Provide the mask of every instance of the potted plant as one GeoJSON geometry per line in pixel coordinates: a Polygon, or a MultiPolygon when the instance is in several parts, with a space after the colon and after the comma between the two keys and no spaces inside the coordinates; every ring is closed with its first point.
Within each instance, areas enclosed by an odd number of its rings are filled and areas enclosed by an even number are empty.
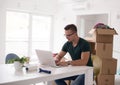
{"type": "Polygon", "coordinates": [[[23,56],[24,57],[14,59],[14,63],[15,61],[19,61],[21,64],[25,64],[23,63],[27,62],[27,57],[23,56]]]}
{"type": "Polygon", "coordinates": [[[14,66],[16,70],[23,69],[21,68],[25,65],[23,64],[26,63],[28,59],[26,59],[28,58],[24,56],[20,58],[13,59],[10,61],[14,62],[14,66]]]}

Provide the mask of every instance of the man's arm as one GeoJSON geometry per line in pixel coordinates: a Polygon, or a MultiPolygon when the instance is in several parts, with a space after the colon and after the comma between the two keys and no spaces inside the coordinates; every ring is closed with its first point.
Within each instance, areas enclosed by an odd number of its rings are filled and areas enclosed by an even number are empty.
{"type": "Polygon", "coordinates": [[[81,57],[81,59],[69,61],[64,62],[66,61],[60,62],[59,62],[56,64],[63,66],[69,65],[76,66],[86,66],[88,62],[90,53],[89,51],[87,52],[82,52],[81,57]]]}
{"type": "Polygon", "coordinates": [[[62,51],[59,52],[61,53],[57,53],[59,54],[55,56],[55,60],[56,64],[60,62],[61,59],[65,56],[66,52],[62,51]]]}
{"type": "Polygon", "coordinates": [[[87,52],[82,52],[81,57],[81,59],[70,61],[68,61],[70,65],[77,66],[86,66],[88,62],[90,56],[90,52],[89,51],[87,52]]]}

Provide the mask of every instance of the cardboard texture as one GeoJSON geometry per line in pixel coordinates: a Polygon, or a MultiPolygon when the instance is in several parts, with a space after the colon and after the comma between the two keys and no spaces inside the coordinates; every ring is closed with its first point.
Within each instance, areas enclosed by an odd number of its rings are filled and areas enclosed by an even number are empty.
{"type": "Polygon", "coordinates": [[[96,34],[101,35],[113,35],[117,34],[116,30],[114,29],[105,29],[97,28],[96,30],[96,34]]]}
{"type": "Polygon", "coordinates": [[[112,29],[106,29],[98,28],[94,28],[90,30],[89,33],[92,34],[96,32],[96,34],[103,35],[113,35],[118,34],[115,29],[111,28],[112,29]]]}
{"type": "Polygon", "coordinates": [[[92,35],[93,41],[103,43],[113,43],[113,35],[117,34],[118,33],[114,30],[116,29],[104,29],[99,28],[95,29],[93,32],[92,30],[92,35]]]}
{"type": "Polygon", "coordinates": [[[116,85],[114,84],[115,78],[115,76],[113,75],[98,75],[97,80],[97,85],[116,85]]]}
{"type": "Polygon", "coordinates": [[[109,75],[113,75],[116,74],[117,64],[117,59],[113,58],[109,59],[101,59],[102,64],[101,62],[100,73],[99,74],[109,75]]]}
{"type": "Polygon", "coordinates": [[[104,43],[113,43],[113,35],[96,35],[95,34],[94,39],[95,42],[104,43]]]}
{"type": "Polygon", "coordinates": [[[94,55],[96,54],[95,46],[95,42],[89,41],[88,41],[90,44],[91,50],[91,54],[95,54],[94,55]]]}
{"type": "Polygon", "coordinates": [[[113,44],[111,43],[96,43],[96,55],[100,57],[101,58],[112,58],[113,50],[113,44]]]}
{"type": "Polygon", "coordinates": [[[116,71],[117,69],[117,59],[113,58],[112,59],[113,51],[113,43],[114,35],[117,35],[117,33],[115,29],[113,28],[108,29],[106,28],[94,28],[90,30],[89,33],[93,36],[91,37],[86,37],[85,39],[90,43],[91,49],[92,58],[94,70],[94,76],[97,83],[97,85],[114,85],[116,71]]]}
{"type": "Polygon", "coordinates": [[[113,58],[112,59],[113,49],[113,38],[114,38],[113,36],[117,34],[116,30],[111,28],[112,29],[110,29],[95,28],[91,29],[89,33],[92,34],[92,37],[86,39],[89,41],[91,48],[91,53],[95,55],[94,56],[92,55],[93,64],[94,68],[94,73],[97,77],[97,85],[114,85],[114,81],[115,77],[114,75],[116,74],[117,62],[117,60],[113,58]]]}

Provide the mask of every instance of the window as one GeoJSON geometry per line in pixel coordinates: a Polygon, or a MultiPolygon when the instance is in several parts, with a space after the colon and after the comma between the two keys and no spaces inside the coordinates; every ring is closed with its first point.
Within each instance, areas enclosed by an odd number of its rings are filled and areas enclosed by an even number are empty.
{"type": "Polygon", "coordinates": [[[30,57],[35,59],[36,57],[35,58],[36,52],[35,54],[35,49],[39,49],[50,50],[50,38],[51,24],[52,20],[51,16],[44,16],[38,15],[27,13],[18,12],[12,11],[7,11],[6,16],[6,51],[5,49],[6,54],[12,52],[17,54],[21,56],[25,55],[26,56],[30,56],[30,57]]]}

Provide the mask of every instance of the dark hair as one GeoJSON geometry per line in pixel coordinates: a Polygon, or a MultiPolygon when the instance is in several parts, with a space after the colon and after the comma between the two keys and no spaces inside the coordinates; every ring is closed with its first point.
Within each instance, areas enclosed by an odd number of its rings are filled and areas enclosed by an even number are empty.
{"type": "Polygon", "coordinates": [[[70,24],[68,25],[63,29],[67,30],[71,30],[77,32],[77,28],[74,24],[70,24]]]}

